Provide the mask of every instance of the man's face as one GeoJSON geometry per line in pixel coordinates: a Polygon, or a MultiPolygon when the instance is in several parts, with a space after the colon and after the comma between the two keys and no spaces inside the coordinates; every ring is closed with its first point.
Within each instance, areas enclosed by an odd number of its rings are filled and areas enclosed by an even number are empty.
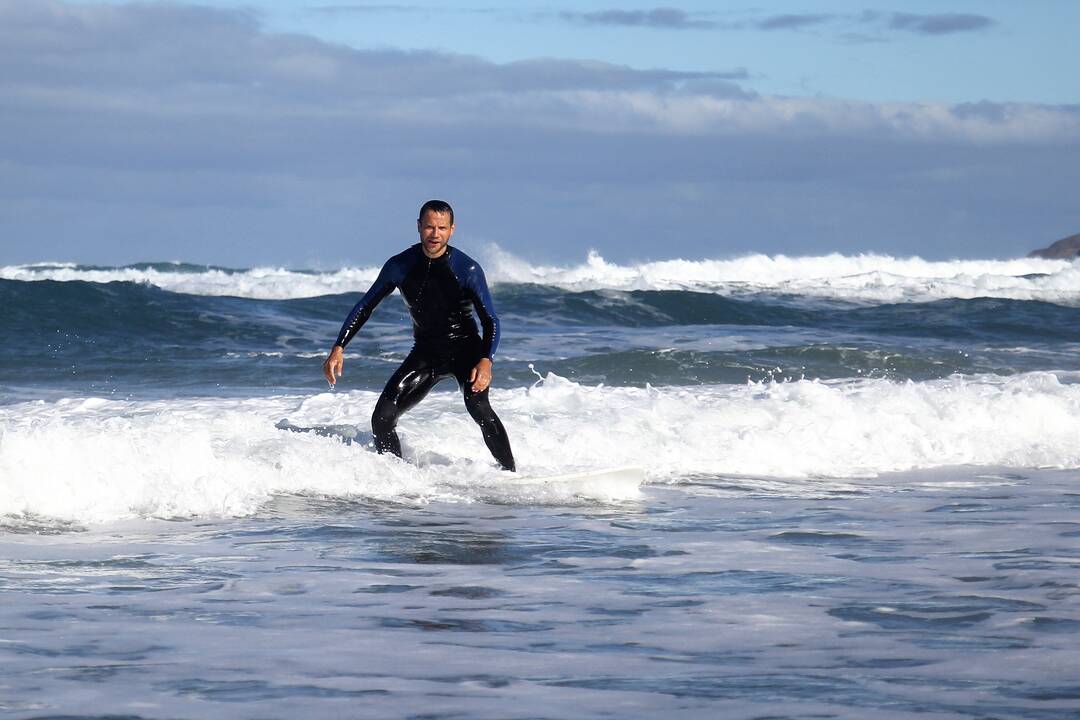
{"type": "Polygon", "coordinates": [[[454,231],[454,226],[451,221],[449,213],[441,213],[428,210],[418,221],[418,230],[423,251],[428,258],[436,258],[445,253],[448,242],[454,231]]]}

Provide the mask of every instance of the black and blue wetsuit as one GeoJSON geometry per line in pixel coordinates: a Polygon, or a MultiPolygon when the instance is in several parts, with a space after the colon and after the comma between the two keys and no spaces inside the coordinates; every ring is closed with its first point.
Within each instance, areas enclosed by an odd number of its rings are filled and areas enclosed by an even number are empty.
{"type": "Polygon", "coordinates": [[[376,404],[372,418],[372,428],[377,450],[401,456],[400,442],[395,429],[399,417],[425,397],[438,381],[454,376],[463,392],[466,408],[480,427],[487,447],[503,469],[515,470],[515,463],[505,429],[489,404],[487,388],[480,392],[473,392],[469,378],[471,371],[483,357],[493,359],[499,343],[499,326],[482,267],[464,253],[451,246],[438,258],[427,258],[419,243],[387,260],[373,285],[354,307],[342,327],[335,344],[344,348],[366,322],[376,306],[396,288],[404,298],[413,321],[414,347],[389,380],[376,404]],[[481,337],[472,313],[475,308],[484,332],[481,337]]]}

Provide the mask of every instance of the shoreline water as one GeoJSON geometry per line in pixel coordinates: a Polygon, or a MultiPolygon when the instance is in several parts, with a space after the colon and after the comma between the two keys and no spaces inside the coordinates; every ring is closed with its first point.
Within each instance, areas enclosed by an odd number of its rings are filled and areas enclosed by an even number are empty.
{"type": "Polygon", "coordinates": [[[508,428],[522,472],[513,483],[494,466],[452,383],[443,384],[400,422],[405,462],[371,452],[368,418],[382,384],[410,347],[408,319],[398,300],[388,298],[347,352],[345,379],[333,394],[319,377],[319,361],[366,280],[365,268],[323,274],[148,265],[132,268],[22,267],[20,279],[0,274],[0,596],[0,710],[18,720],[52,717],[176,719],[375,716],[391,718],[826,717],[1050,719],[1080,712],[1075,641],[1080,628],[1080,519],[1080,263],[1040,261],[939,263],[871,257],[769,258],[613,265],[593,255],[583,264],[549,269],[499,257],[493,294],[505,324],[491,400],[508,428]],[[644,486],[552,488],[526,478],[630,463],[646,470],[644,486]]]}
{"type": "Polygon", "coordinates": [[[2,568],[6,666],[0,701],[13,719],[76,712],[87,718],[119,713],[138,718],[331,717],[358,713],[381,717],[569,718],[638,717],[837,717],[1049,718],[1080,709],[1074,675],[1080,606],[1076,473],[1071,471],[1000,472],[954,468],[884,477],[860,489],[791,496],[780,487],[752,490],[734,478],[700,478],[684,486],[648,486],[640,500],[580,507],[432,503],[417,507],[313,497],[279,497],[254,518],[221,520],[131,521],[50,536],[4,533],[2,568]]]}

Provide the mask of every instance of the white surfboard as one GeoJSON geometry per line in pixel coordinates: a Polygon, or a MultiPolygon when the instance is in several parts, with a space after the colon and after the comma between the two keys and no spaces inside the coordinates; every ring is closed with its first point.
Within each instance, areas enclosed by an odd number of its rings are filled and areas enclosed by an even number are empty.
{"type": "Polygon", "coordinates": [[[520,475],[510,478],[500,477],[498,484],[516,486],[556,492],[560,494],[573,495],[602,499],[621,499],[635,496],[645,479],[644,469],[637,467],[621,467],[589,470],[578,472],[546,476],[536,476],[520,475]]]}

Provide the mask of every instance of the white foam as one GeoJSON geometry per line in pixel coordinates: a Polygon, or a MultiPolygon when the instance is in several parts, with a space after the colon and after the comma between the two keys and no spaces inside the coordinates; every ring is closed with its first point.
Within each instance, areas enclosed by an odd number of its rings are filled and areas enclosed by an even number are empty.
{"type": "MultiPolygon", "coordinates": [[[[689,290],[734,296],[773,293],[873,303],[922,302],[952,298],[966,299],[983,297],[1041,301],[1080,306],[1080,261],[1034,259],[933,261],[873,254],[792,257],[756,254],[728,259],[704,260],[669,260],[622,265],[608,261],[591,251],[583,263],[563,266],[533,265],[492,245],[475,251],[492,283],[536,283],[575,291],[598,290],[689,290]]],[[[274,268],[227,271],[213,269],[197,272],[151,268],[82,269],[72,265],[38,264],[0,267],[0,278],[18,280],[82,280],[92,282],[128,281],[150,284],[170,291],[204,295],[226,295],[265,299],[285,299],[365,291],[379,272],[376,265],[316,273],[274,268]]]]}
{"type": "MultiPolygon", "coordinates": [[[[956,377],[923,383],[874,380],[700,386],[692,388],[616,388],[583,386],[551,374],[534,387],[494,391],[492,400],[510,433],[521,474],[538,476],[626,465],[643,467],[650,483],[696,476],[738,476],[770,488],[781,478],[791,492],[815,492],[886,472],[952,466],[1080,468],[1080,384],[1066,384],[1050,372],[1011,376],[956,377]]],[[[592,494],[579,488],[540,497],[526,483],[499,483],[501,477],[455,391],[437,391],[403,419],[400,429],[408,463],[329,437],[278,430],[274,423],[285,417],[298,426],[343,425],[365,431],[377,393],[357,391],[301,397],[151,401],[73,400],[11,404],[0,409],[0,514],[32,514],[92,523],[132,517],[244,516],[255,512],[276,493],[309,493],[411,502],[577,502],[583,496],[603,501],[634,499],[633,491],[616,498],[606,486],[592,494]]]]}
{"type": "Polygon", "coordinates": [[[689,261],[677,259],[625,266],[609,263],[596,252],[590,252],[584,264],[570,267],[531,266],[495,248],[489,275],[505,282],[548,284],[572,290],[687,290],[732,295],[745,295],[765,292],[880,303],[932,301],[942,299],[988,297],[1080,304],[1080,262],[1041,259],[928,261],[917,257],[901,258],[874,254],[791,257],[754,254],[730,259],[689,261]]]}
{"type": "Polygon", "coordinates": [[[377,276],[379,267],[344,268],[325,273],[303,272],[271,267],[262,267],[239,271],[215,269],[194,272],[178,269],[172,272],[161,265],[150,268],[124,268],[87,269],[68,264],[40,264],[0,267],[0,279],[27,281],[48,280],[65,282],[82,281],[95,283],[130,282],[145,284],[179,293],[210,296],[231,296],[258,299],[292,299],[344,293],[367,289],[377,276]]]}
{"type": "Polygon", "coordinates": [[[1080,467],[1080,386],[1062,384],[1053,373],[1035,373],[1010,378],[958,376],[939,381],[895,383],[883,380],[815,381],[654,389],[587,387],[550,375],[517,408],[517,425],[526,424],[531,457],[584,458],[598,454],[604,461],[643,465],[654,479],[692,475],[731,475],[806,479],[868,476],[886,472],[966,464],[1014,467],[1080,467]]]}

